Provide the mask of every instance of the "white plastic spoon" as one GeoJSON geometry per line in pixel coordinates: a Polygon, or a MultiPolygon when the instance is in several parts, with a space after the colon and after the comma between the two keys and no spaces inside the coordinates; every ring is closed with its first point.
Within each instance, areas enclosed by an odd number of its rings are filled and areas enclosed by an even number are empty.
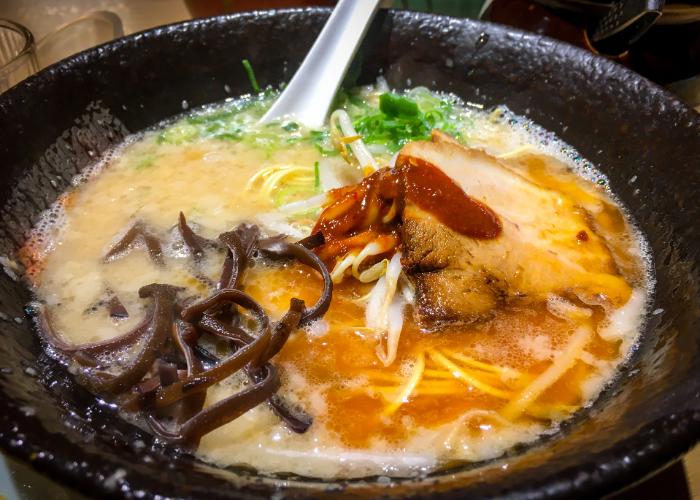
{"type": "Polygon", "coordinates": [[[292,79],[279,97],[260,121],[262,125],[283,117],[289,116],[310,128],[319,128],[324,125],[332,102],[356,52],[366,32],[380,5],[383,0],[339,0],[330,17],[299,68],[292,79]]]}

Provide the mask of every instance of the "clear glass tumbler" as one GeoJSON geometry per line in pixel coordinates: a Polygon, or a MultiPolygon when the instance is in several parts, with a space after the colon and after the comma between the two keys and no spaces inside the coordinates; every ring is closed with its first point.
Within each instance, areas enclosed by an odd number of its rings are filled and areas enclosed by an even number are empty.
{"type": "Polygon", "coordinates": [[[33,36],[30,31],[23,26],[5,19],[0,19],[0,92],[3,92],[37,71],[38,67],[35,51],[35,45],[33,36]]]}

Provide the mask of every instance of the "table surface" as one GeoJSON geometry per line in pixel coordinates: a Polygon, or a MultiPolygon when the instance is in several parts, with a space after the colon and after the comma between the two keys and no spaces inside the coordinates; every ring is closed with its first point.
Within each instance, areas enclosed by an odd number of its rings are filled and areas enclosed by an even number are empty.
{"type": "MultiPolygon", "coordinates": [[[[191,15],[184,0],[63,0],[59,3],[52,0],[1,0],[0,5],[0,18],[9,18],[27,26],[34,34],[36,39],[40,39],[57,27],[87,13],[99,10],[111,11],[118,15],[122,22],[124,34],[133,33],[159,25],[190,19],[191,15]]],[[[683,461],[669,467],[636,486],[613,496],[617,499],[630,499],[663,498],[669,500],[700,499],[700,445],[686,455],[683,461]]],[[[9,500],[44,500],[49,492],[52,499],[82,499],[82,495],[66,488],[37,473],[28,465],[11,458],[0,456],[0,497],[9,500]]],[[[465,9],[465,16],[477,11],[482,0],[469,0],[468,5],[450,0],[443,0],[450,14],[457,14],[460,8],[465,9]]],[[[440,0],[429,2],[412,0],[408,2],[404,1],[396,2],[418,8],[423,2],[434,7],[440,0]]],[[[76,50],[88,47],[77,47],[76,50]]]]}

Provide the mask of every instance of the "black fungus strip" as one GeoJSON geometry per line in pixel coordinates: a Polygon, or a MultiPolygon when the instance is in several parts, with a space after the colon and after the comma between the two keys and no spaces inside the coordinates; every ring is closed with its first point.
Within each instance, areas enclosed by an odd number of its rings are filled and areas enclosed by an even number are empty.
{"type": "Polygon", "coordinates": [[[224,266],[219,283],[219,289],[234,288],[238,288],[248,259],[245,253],[243,245],[238,234],[234,231],[219,234],[219,241],[225,245],[228,249],[224,266]]]}
{"type": "Polygon", "coordinates": [[[207,332],[220,337],[229,339],[234,341],[239,347],[251,342],[255,339],[239,326],[228,325],[209,314],[204,314],[197,324],[198,327],[207,332]]]}
{"type": "MultiPolygon", "coordinates": [[[[297,406],[289,404],[280,395],[273,395],[268,399],[268,403],[275,414],[295,433],[302,433],[306,432],[313,422],[313,417],[297,406]]],[[[219,363],[220,359],[201,346],[196,346],[195,350],[199,356],[209,363],[219,363]]],[[[246,373],[249,379],[252,383],[256,383],[259,379],[260,370],[246,369],[246,373]]]]}
{"type": "Polygon", "coordinates": [[[159,388],[154,407],[164,407],[170,405],[188,395],[205,390],[212,385],[226,378],[239,370],[252,361],[257,359],[263,353],[269,342],[269,327],[263,335],[254,342],[236,351],[229,357],[210,369],[193,375],[166,388],[159,388]]]}
{"type": "Polygon", "coordinates": [[[75,345],[65,343],[55,331],[51,325],[45,306],[38,307],[38,327],[39,333],[43,340],[56,349],[67,354],[81,352],[91,355],[96,355],[112,351],[116,351],[134,343],[140,339],[147,331],[152,319],[152,313],[146,315],[145,319],[130,331],[118,337],[99,342],[75,345]]]}
{"type": "Polygon", "coordinates": [[[223,265],[221,275],[217,287],[219,289],[225,289],[230,282],[232,277],[233,271],[233,257],[231,251],[227,250],[223,265]]]}
{"type": "Polygon", "coordinates": [[[301,434],[307,431],[313,422],[313,417],[300,408],[294,406],[285,401],[279,394],[274,394],[269,398],[268,403],[273,411],[293,432],[301,434]]]}
{"type": "Polygon", "coordinates": [[[227,249],[226,255],[220,279],[218,285],[218,289],[235,288],[239,289],[244,270],[248,266],[259,239],[259,230],[257,226],[253,225],[240,224],[234,230],[219,235],[218,239],[227,249]]]}
{"type": "Polygon", "coordinates": [[[184,308],[181,313],[182,319],[193,324],[200,319],[211,308],[220,304],[237,304],[247,309],[261,322],[268,324],[267,315],[259,304],[251,297],[247,294],[239,290],[233,289],[225,289],[216,292],[207,298],[190,305],[184,308]]]}
{"type": "Polygon", "coordinates": [[[108,308],[110,317],[117,319],[125,319],[129,317],[129,314],[126,308],[119,299],[117,295],[112,294],[107,303],[108,308]]]}
{"type": "Polygon", "coordinates": [[[323,279],[323,289],[320,298],[313,307],[309,309],[305,309],[300,322],[302,325],[311,321],[319,318],[325,314],[329,308],[332,297],[333,284],[329,273],[325,265],[318,256],[306,248],[298,244],[290,243],[276,239],[269,238],[258,242],[258,247],[261,251],[269,256],[280,258],[293,258],[319,272],[323,279]]]}
{"type": "Polygon", "coordinates": [[[238,290],[222,290],[210,297],[183,309],[181,313],[182,319],[188,322],[198,321],[208,309],[223,302],[231,302],[250,310],[258,322],[257,334],[255,340],[241,348],[225,360],[208,370],[193,375],[166,388],[159,388],[155,397],[152,402],[155,407],[164,407],[172,404],[193,393],[203,391],[212,385],[226,378],[250,363],[256,364],[258,359],[265,353],[269,345],[271,333],[268,317],[258,303],[246,294],[238,290]]]}
{"type": "Polygon", "coordinates": [[[211,364],[215,364],[220,362],[220,358],[205,348],[197,344],[193,347],[193,351],[199,359],[207,363],[211,364]]]}
{"type": "Polygon", "coordinates": [[[164,265],[163,252],[159,240],[154,236],[144,230],[142,233],[142,238],[146,245],[148,252],[149,256],[154,263],[160,266],[164,265]]]}
{"type": "Polygon", "coordinates": [[[141,226],[140,222],[136,222],[124,235],[119,241],[117,241],[105,255],[103,259],[106,263],[115,259],[122,254],[126,253],[130,249],[130,245],[141,235],[141,226]]]}
{"type": "Polygon", "coordinates": [[[290,307],[286,314],[277,322],[273,326],[270,344],[265,354],[261,359],[261,362],[266,362],[278,353],[284,345],[293,331],[299,326],[303,313],[305,309],[303,300],[295,298],[290,299],[290,307]]]}
{"type": "Polygon", "coordinates": [[[182,211],[179,215],[178,228],[179,232],[195,261],[199,261],[204,255],[204,247],[216,247],[217,243],[201,236],[197,235],[188,224],[182,211]]]}
{"type": "Polygon", "coordinates": [[[239,224],[234,230],[237,234],[241,242],[244,253],[248,259],[252,256],[255,249],[260,238],[260,233],[259,228],[255,225],[239,224]]]}
{"type": "Polygon", "coordinates": [[[185,446],[194,448],[198,445],[202,436],[235,419],[265,401],[279,389],[280,382],[277,370],[270,364],[263,366],[264,375],[260,381],[247,387],[241,391],[218,402],[204,409],[181,426],[179,441],[185,446]]]}
{"type": "Polygon", "coordinates": [[[186,367],[188,376],[201,372],[203,370],[201,362],[194,354],[192,346],[197,340],[198,335],[193,325],[189,324],[178,318],[175,321],[175,327],[171,332],[171,337],[177,349],[181,355],[186,367]]]}
{"type": "Polygon", "coordinates": [[[166,362],[162,360],[157,360],[155,364],[156,370],[158,374],[160,385],[164,387],[171,385],[179,380],[177,366],[171,363],[166,362]]]}
{"type": "Polygon", "coordinates": [[[127,367],[118,375],[111,377],[92,376],[89,371],[83,372],[89,386],[98,391],[110,394],[116,394],[128,390],[140,381],[152,366],[159,352],[167,340],[173,319],[172,313],[179,288],[168,285],[158,284],[153,284],[142,287],[139,291],[140,298],[152,297],[154,301],[153,321],[146,334],[144,346],[127,367]]]}
{"type": "MultiPolygon", "coordinates": [[[[296,298],[291,298],[289,311],[273,326],[271,342],[264,356],[259,360],[260,364],[264,363],[279,352],[288,339],[290,334],[298,327],[304,308],[304,301],[296,298]]],[[[314,419],[301,409],[294,408],[278,395],[273,395],[267,400],[273,412],[294,432],[299,433],[307,432],[314,419]]],[[[252,365],[246,371],[250,380],[255,383],[260,380],[261,370],[252,365]]]]}
{"type": "Polygon", "coordinates": [[[154,263],[158,265],[164,265],[163,254],[159,240],[147,230],[143,222],[137,221],[126,233],[105,255],[103,259],[104,262],[110,262],[122,256],[130,251],[133,243],[139,238],[146,246],[149,256],[154,263]]]}
{"type": "Polygon", "coordinates": [[[145,394],[152,393],[160,386],[161,382],[160,375],[156,375],[145,379],[138,384],[138,390],[141,394],[145,394]]]}
{"type": "Polygon", "coordinates": [[[99,364],[98,360],[94,357],[90,355],[83,351],[78,351],[73,354],[72,360],[82,366],[87,367],[96,368],[99,364]]]}
{"type": "Polygon", "coordinates": [[[298,244],[310,250],[318,247],[325,244],[325,238],[322,232],[318,232],[314,233],[309,236],[298,241],[297,244],[298,244]]]}
{"type": "MultiPolygon", "coordinates": [[[[232,231],[218,236],[227,253],[217,293],[195,303],[176,302],[178,287],[154,284],[139,289],[139,296],[153,299],[153,310],[131,331],[117,338],[102,342],[73,346],[67,344],[52,330],[45,308],[39,308],[38,321],[40,333],[44,340],[80,366],[78,377],[96,392],[114,397],[124,410],[143,411],[147,422],[155,434],[169,441],[191,447],[196,446],[203,435],[228,422],[267,400],[272,410],[294,432],[305,433],[314,419],[301,409],[275,394],[280,385],[277,369],[267,361],[278,353],[296,328],[323,315],[327,311],[332,295],[332,284],[326,267],[310,249],[325,243],[320,232],[295,244],[286,242],[283,235],[261,239],[258,226],[241,224],[232,231]],[[251,297],[240,290],[243,274],[247,266],[252,265],[257,250],[270,259],[292,258],[318,271],[323,277],[324,285],[321,297],[309,310],[301,299],[292,298],[286,315],[272,325],[262,307],[251,297]],[[204,409],[207,388],[241,370],[250,382],[242,391],[204,409]],[[142,340],[137,353],[119,374],[107,373],[99,357],[131,346],[142,340]],[[224,360],[198,344],[204,332],[227,340],[230,353],[224,360]],[[257,323],[256,331],[250,332],[240,326],[239,306],[247,310],[257,323]],[[165,426],[163,418],[174,423],[165,426]]],[[[109,262],[129,252],[138,239],[144,243],[152,260],[159,265],[163,264],[162,246],[141,221],[137,223],[105,254],[104,261],[109,262]]],[[[207,247],[220,245],[197,235],[187,223],[184,214],[180,213],[178,228],[197,265],[207,247]]],[[[111,317],[128,317],[128,313],[116,296],[112,293],[109,305],[111,317]]]]}
{"type": "MultiPolygon", "coordinates": [[[[192,337],[191,332],[194,332],[194,326],[177,318],[175,327],[172,331],[172,338],[174,343],[184,359],[186,367],[186,372],[183,378],[191,377],[204,371],[203,363],[195,355],[192,348],[187,341],[187,337],[192,337]]],[[[189,419],[202,410],[206,399],[206,392],[202,391],[188,396],[178,403],[178,413],[174,416],[176,421],[180,423],[189,419]]]]}
{"type": "Polygon", "coordinates": [[[197,236],[187,223],[186,219],[182,211],[179,214],[178,229],[185,243],[189,249],[195,261],[200,260],[204,254],[203,248],[197,236]]]}
{"type": "MultiPolygon", "coordinates": [[[[183,347],[177,347],[184,352],[192,352],[192,350],[196,345],[201,335],[201,333],[195,326],[181,320],[179,315],[181,311],[177,311],[176,316],[176,321],[178,325],[178,331],[179,335],[175,340],[175,342],[184,342],[185,346],[189,347],[190,351],[186,351],[183,347]]],[[[186,363],[187,359],[185,359],[186,363]]]]}
{"type": "Polygon", "coordinates": [[[266,400],[278,390],[280,385],[278,373],[274,366],[267,364],[263,369],[265,375],[263,379],[238,393],[208,407],[187,422],[182,427],[182,433],[183,443],[190,446],[197,446],[202,436],[238,417],[266,400]]]}

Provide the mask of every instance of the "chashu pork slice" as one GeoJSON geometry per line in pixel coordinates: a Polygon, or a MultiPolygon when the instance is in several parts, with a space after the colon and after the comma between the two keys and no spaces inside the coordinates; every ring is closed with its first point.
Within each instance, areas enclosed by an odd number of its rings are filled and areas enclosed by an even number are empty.
{"type": "Polygon", "coordinates": [[[415,159],[424,161],[442,170],[471,197],[485,204],[496,213],[502,223],[502,233],[493,239],[475,239],[459,234],[414,204],[407,203],[402,214],[404,255],[402,263],[416,290],[416,313],[420,324],[429,328],[452,322],[467,323],[488,318],[496,307],[515,298],[534,301],[545,300],[552,294],[578,298],[589,303],[607,302],[615,306],[625,304],[632,290],[620,273],[605,242],[590,226],[588,214],[564,193],[535,184],[492,156],[480,150],[471,149],[437,135],[436,142],[417,141],[407,144],[400,152],[396,164],[399,168],[415,159]]]}

